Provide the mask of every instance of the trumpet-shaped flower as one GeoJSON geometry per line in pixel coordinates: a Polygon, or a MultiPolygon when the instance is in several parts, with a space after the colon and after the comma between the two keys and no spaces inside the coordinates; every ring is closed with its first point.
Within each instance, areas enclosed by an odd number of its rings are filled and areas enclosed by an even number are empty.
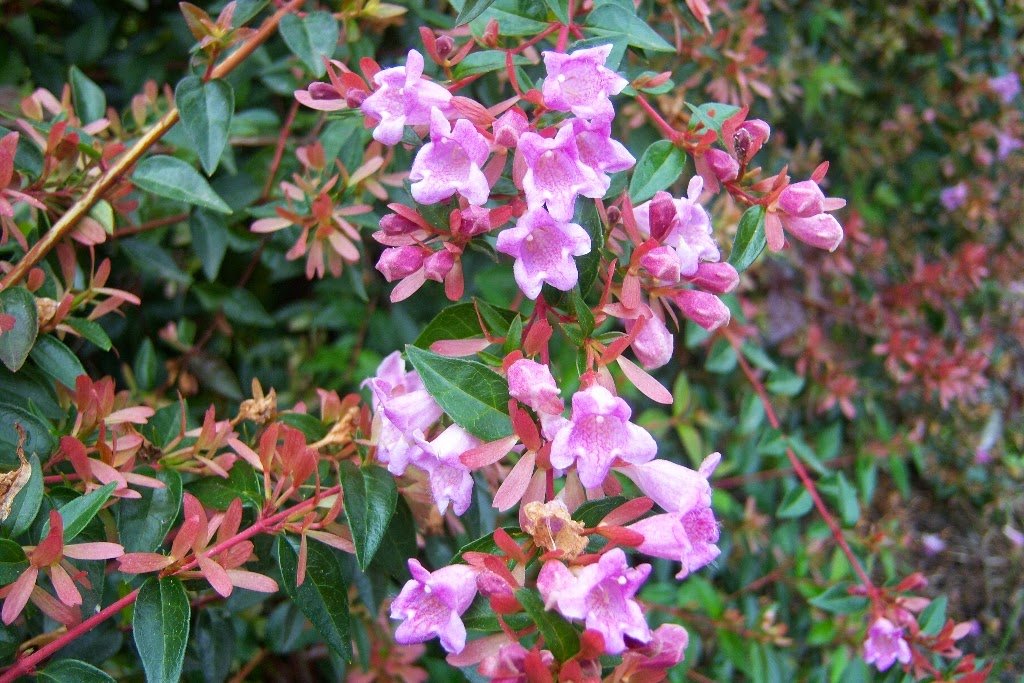
{"type": "Polygon", "coordinates": [[[880,616],[870,627],[864,645],[864,659],[866,663],[872,664],[880,671],[887,671],[897,660],[902,664],[910,664],[912,655],[908,642],[903,638],[903,629],[896,626],[889,620],[880,616]]]}
{"type": "Polygon", "coordinates": [[[576,196],[580,194],[592,198],[603,197],[607,187],[592,167],[582,161],[571,126],[562,126],[553,138],[545,138],[536,133],[528,132],[523,134],[519,141],[518,149],[526,168],[522,181],[528,207],[536,210],[544,204],[551,216],[560,221],[568,221],[572,218],[576,196]]]}
{"type": "Polygon", "coordinates": [[[373,77],[378,89],[366,98],[360,106],[363,113],[379,121],[373,132],[373,138],[386,145],[394,145],[401,141],[405,126],[424,125],[430,123],[432,108],[442,108],[442,113],[447,112],[452,95],[446,88],[422,77],[424,62],[421,54],[415,50],[410,50],[405,65],[382,70],[373,77]]]}
{"type": "Polygon", "coordinates": [[[590,167],[600,180],[606,193],[611,183],[608,174],[629,169],[635,164],[636,160],[621,143],[611,138],[611,118],[603,118],[590,121],[577,118],[570,122],[576,142],[580,161],[590,167]]]}
{"type": "Polygon", "coordinates": [[[430,127],[430,141],[419,150],[413,162],[409,177],[412,181],[411,192],[415,200],[422,204],[433,204],[447,199],[457,192],[473,205],[480,206],[487,201],[490,189],[482,168],[489,154],[489,146],[487,140],[468,119],[458,119],[453,128],[440,110],[435,108],[431,110],[430,127]]]}
{"type": "Polygon", "coordinates": [[[397,475],[403,474],[408,464],[421,456],[422,451],[415,441],[414,434],[426,432],[441,416],[442,410],[426,390],[419,375],[414,371],[405,372],[405,363],[400,353],[396,351],[385,358],[378,367],[376,375],[365,382],[371,388],[374,397],[373,404],[376,415],[374,431],[377,437],[377,458],[387,465],[390,472],[397,475]]]}
{"type": "Polygon", "coordinates": [[[561,615],[569,619],[583,620],[587,628],[602,634],[607,654],[619,654],[626,648],[624,637],[627,636],[644,644],[651,639],[651,633],[638,603],[633,599],[649,575],[652,566],[645,564],[631,569],[621,548],[615,548],[603,555],[597,563],[591,564],[572,572],[559,560],[551,560],[545,563],[537,579],[537,587],[549,608],[554,606],[561,615]]]}
{"type": "Polygon", "coordinates": [[[591,241],[588,233],[580,225],[560,221],[542,208],[535,208],[528,211],[520,217],[515,226],[500,233],[496,245],[497,250],[516,258],[513,269],[517,284],[527,297],[534,299],[538,296],[545,282],[562,291],[569,291],[578,282],[578,271],[573,257],[588,254],[591,249],[591,241]]]}
{"type": "Polygon", "coordinates": [[[603,481],[617,458],[633,464],[642,464],[655,458],[657,445],[652,436],[643,428],[629,421],[631,410],[626,402],[598,384],[586,389],[575,393],[572,399],[572,412],[570,420],[561,427],[553,439],[550,456],[551,464],[563,470],[575,464],[582,484],[588,488],[598,487],[603,481]]]}
{"type": "Polygon", "coordinates": [[[545,413],[560,416],[564,408],[563,401],[559,396],[560,392],[548,366],[528,359],[520,359],[510,365],[507,374],[510,395],[539,413],[545,413]]]}
{"type": "Polygon", "coordinates": [[[482,443],[461,427],[453,423],[432,440],[428,442],[422,436],[416,435],[416,442],[422,452],[413,463],[428,472],[433,499],[443,515],[450,503],[457,515],[465,514],[472,500],[473,479],[470,470],[459,458],[462,454],[482,443]]]}
{"type": "Polygon", "coordinates": [[[543,53],[547,74],[542,87],[542,94],[546,107],[558,111],[571,111],[576,117],[585,118],[610,117],[615,114],[609,97],[622,91],[629,82],[605,66],[613,46],[607,44],[578,50],[570,54],[547,51],[543,53]]]}
{"type": "Polygon", "coordinates": [[[464,649],[466,641],[466,629],[460,617],[469,607],[476,595],[476,571],[467,565],[457,564],[429,572],[415,559],[408,559],[408,566],[412,579],[406,583],[391,605],[391,618],[403,620],[394,633],[396,642],[405,645],[424,642],[438,636],[442,646],[448,653],[459,653],[464,649]]]}

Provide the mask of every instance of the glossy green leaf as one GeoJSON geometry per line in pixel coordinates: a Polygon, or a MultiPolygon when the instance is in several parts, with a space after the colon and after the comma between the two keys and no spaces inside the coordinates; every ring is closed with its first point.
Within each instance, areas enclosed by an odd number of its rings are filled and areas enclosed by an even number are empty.
{"type": "Polygon", "coordinates": [[[51,334],[39,336],[29,355],[34,362],[43,372],[70,389],[74,389],[77,377],[86,373],[81,363],[75,354],[62,342],[51,334]]]}
{"type": "Polygon", "coordinates": [[[786,369],[781,368],[770,372],[765,383],[766,388],[772,393],[785,396],[794,396],[800,393],[804,385],[804,378],[786,369]]]}
{"type": "Polygon", "coordinates": [[[532,589],[523,588],[516,591],[516,597],[520,603],[536,624],[544,640],[546,649],[549,649],[558,661],[566,661],[579,651],[579,634],[565,619],[555,612],[545,610],[543,601],[532,589]]]}
{"type": "MultiPolygon", "coordinates": [[[[487,554],[494,554],[502,552],[495,541],[493,531],[465,544],[452,558],[449,564],[461,562],[464,554],[468,552],[479,552],[487,554]]],[[[518,543],[528,540],[530,537],[518,527],[503,527],[503,530],[518,543]]]]}
{"type": "Polygon", "coordinates": [[[6,585],[12,583],[28,566],[28,561],[22,546],[15,542],[9,539],[0,538],[0,585],[6,585]]]}
{"type": "Polygon", "coordinates": [[[396,581],[402,583],[409,578],[407,559],[416,555],[416,527],[411,509],[403,497],[399,497],[392,517],[372,561],[370,571],[380,568],[396,581]]]}
{"type": "Polygon", "coordinates": [[[15,538],[28,529],[36,518],[43,496],[43,477],[38,456],[34,452],[27,457],[31,468],[31,475],[28,481],[15,497],[12,503],[8,517],[2,521],[2,527],[8,537],[15,538]]]}
{"type": "Polygon", "coordinates": [[[360,468],[349,462],[343,462],[340,469],[341,482],[344,492],[344,507],[351,531],[357,559],[360,567],[365,570],[369,565],[378,549],[387,531],[388,525],[395,511],[398,495],[393,475],[381,467],[373,466],[360,468]]]}
{"type": "MultiPolygon", "coordinates": [[[[547,28],[546,9],[539,3],[528,0],[481,0],[485,5],[489,5],[481,15],[472,20],[471,29],[475,35],[482,35],[488,23],[492,20],[498,22],[503,36],[526,36],[535,35],[547,28]]],[[[466,0],[463,9],[471,4],[472,0],[466,0]]]]}
{"type": "Polygon", "coordinates": [[[948,597],[941,595],[931,601],[928,605],[921,613],[917,621],[921,626],[921,631],[926,635],[933,636],[937,636],[946,622],[946,615],[948,604],[948,597]]]}
{"type": "Polygon", "coordinates": [[[218,212],[228,214],[232,213],[231,209],[212,188],[206,179],[193,167],[181,159],[164,155],[155,155],[147,158],[140,162],[131,177],[131,181],[141,190],[162,197],[209,209],[218,212]]]}
{"type": "Polygon", "coordinates": [[[507,382],[499,375],[486,366],[478,362],[459,358],[448,358],[411,346],[406,346],[406,355],[423,380],[425,387],[451,419],[477,437],[485,441],[493,441],[513,434],[507,411],[509,397],[507,382]]]}
{"type": "Polygon", "coordinates": [[[279,564],[285,591],[309,620],[328,646],[347,662],[352,659],[348,604],[348,590],[341,565],[337,557],[330,548],[314,540],[308,540],[306,573],[302,584],[297,586],[296,577],[298,562],[297,541],[282,535],[277,538],[277,549],[279,564]]]}
{"type": "Polygon", "coordinates": [[[186,680],[192,680],[187,676],[190,672],[198,670],[202,675],[202,680],[206,683],[221,683],[227,680],[232,668],[236,650],[236,633],[233,627],[231,616],[221,610],[206,608],[199,612],[187,649],[185,666],[186,680]]]}
{"type": "Polygon", "coordinates": [[[825,611],[840,614],[856,613],[864,609],[868,605],[866,597],[849,594],[846,584],[835,584],[809,600],[810,604],[825,611]]]}
{"type": "Polygon", "coordinates": [[[36,339],[38,331],[38,317],[35,297],[26,289],[20,286],[7,288],[0,292],[0,316],[12,316],[14,326],[0,334],[0,360],[11,372],[16,372],[21,368],[29,354],[36,339]]]}
{"type": "Polygon", "coordinates": [[[782,519],[789,519],[798,518],[810,512],[813,506],[813,500],[809,493],[801,486],[796,486],[787,493],[775,514],[782,519]]]}
{"type": "Polygon", "coordinates": [[[69,70],[69,80],[71,87],[73,104],[77,115],[83,124],[88,124],[103,118],[106,113],[106,98],[103,90],[76,66],[72,65],[69,70]]]}
{"type": "Polygon", "coordinates": [[[591,241],[591,248],[590,252],[575,259],[578,270],[578,285],[579,291],[585,298],[598,278],[605,241],[605,227],[601,220],[594,202],[577,202],[573,221],[585,229],[590,237],[591,241]]]}
{"type": "Polygon", "coordinates": [[[319,11],[309,13],[303,19],[295,14],[287,14],[282,20],[279,27],[280,34],[289,48],[318,79],[326,73],[324,58],[330,58],[333,54],[339,38],[339,27],[336,19],[328,12],[319,11]]]}
{"type": "Polygon", "coordinates": [[[656,192],[666,189],[680,177],[685,165],[687,155],[668,140],[659,140],[649,146],[641,156],[634,170],[629,189],[629,195],[635,206],[652,198],[656,192]]]}
{"type": "Polygon", "coordinates": [[[728,261],[740,273],[750,266],[761,253],[766,245],[765,226],[765,208],[759,205],[748,208],[741,217],[728,261]]]}
{"type": "MultiPolygon", "coordinates": [[[[453,68],[453,77],[457,80],[472,75],[484,74],[489,72],[505,70],[507,65],[506,58],[507,53],[503,50],[484,50],[470,53],[453,68]]],[[[529,60],[516,54],[513,58],[513,63],[520,66],[529,64],[529,60]]]]}
{"type": "Polygon", "coordinates": [[[860,520],[860,506],[858,500],[856,489],[842,472],[838,472],[836,476],[836,495],[838,506],[838,512],[845,526],[854,526],[860,520]]]}
{"type": "Polygon", "coordinates": [[[234,95],[232,87],[227,81],[216,79],[204,82],[198,76],[188,76],[180,81],[175,90],[175,102],[179,110],[182,125],[207,175],[212,175],[215,170],[227,144],[230,126],[234,108],[234,95]]]}
{"type": "Polygon", "coordinates": [[[56,447],[57,441],[48,424],[22,407],[2,402],[4,398],[17,398],[2,396],[0,400],[0,444],[6,443],[10,448],[9,454],[10,460],[9,465],[13,467],[17,461],[14,457],[14,447],[18,442],[19,437],[15,425],[19,425],[24,429],[26,437],[24,448],[26,454],[36,453],[44,463],[56,447]]]}
{"type": "Polygon", "coordinates": [[[120,542],[127,552],[154,552],[159,548],[174,522],[182,505],[182,487],[181,476],[174,470],[167,469],[154,472],[151,468],[145,467],[137,470],[139,474],[155,477],[165,484],[164,488],[135,487],[141,497],[137,499],[122,499],[115,508],[120,542]]]}
{"type": "Polygon", "coordinates": [[[181,581],[173,577],[159,579],[153,576],[143,584],[134,608],[133,633],[137,650],[145,672],[147,683],[176,683],[180,680],[190,626],[191,609],[188,597],[181,581]]]}
{"type": "Polygon", "coordinates": [[[582,523],[589,528],[593,528],[612,511],[626,502],[626,498],[619,496],[614,496],[592,501],[588,501],[579,506],[572,515],[573,519],[582,523]]]}
{"type": "Polygon", "coordinates": [[[544,0],[545,4],[559,22],[564,25],[568,25],[570,22],[568,14],[568,2],[565,0],[544,0]]]}
{"type": "Polygon", "coordinates": [[[470,22],[479,16],[493,4],[496,0],[465,0],[463,5],[456,18],[455,25],[460,26],[470,22]]]}
{"type": "Polygon", "coordinates": [[[482,310],[478,316],[477,306],[470,302],[453,304],[445,308],[430,321],[413,343],[417,348],[428,349],[435,341],[450,339],[466,339],[483,336],[483,331],[480,324],[480,318],[486,318],[488,313],[498,317],[503,323],[500,334],[504,333],[515,316],[515,312],[505,309],[491,306],[488,310],[482,310]]]}
{"type": "Polygon", "coordinates": [[[37,681],[50,681],[54,683],[113,683],[115,679],[100,669],[88,663],[72,659],[61,659],[50,664],[35,674],[37,681]]]}
{"type": "MultiPolygon", "coordinates": [[[[89,524],[110,497],[116,487],[116,482],[110,482],[105,485],[86,494],[76,498],[60,507],[58,511],[63,521],[64,529],[64,542],[69,543],[89,524]]],[[[45,537],[49,531],[50,525],[47,519],[42,528],[41,536],[45,537]]]]}
{"type": "Polygon", "coordinates": [[[189,221],[189,225],[193,248],[202,265],[203,272],[208,280],[214,280],[218,274],[226,252],[228,240],[228,229],[223,219],[220,215],[200,209],[193,212],[189,221]]]}
{"type": "Polygon", "coordinates": [[[244,504],[259,508],[263,503],[262,483],[261,478],[258,474],[248,463],[240,461],[234,464],[228,474],[228,478],[214,477],[205,477],[187,485],[186,489],[200,500],[204,505],[220,510],[225,510],[237,498],[241,498],[244,504]]]}
{"type": "Polygon", "coordinates": [[[686,104],[692,113],[690,124],[690,129],[714,130],[720,139],[722,134],[722,124],[739,111],[739,107],[722,103],[710,102],[697,106],[686,104]]]}
{"type": "Polygon", "coordinates": [[[153,277],[188,286],[193,279],[179,267],[170,253],[157,243],[141,238],[131,238],[118,241],[118,245],[141,272],[153,277]]]}
{"type": "Polygon", "coordinates": [[[621,6],[609,3],[600,6],[587,14],[584,24],[586,32],[599,36],[617,37],[622,36],[628,44],[634,47],[648,50],[666,52],[675,52],[674,47],[670,44],[646,22],[631,11],[621,6]]]}
{"type": "Polygon", "coordinates": [[[84,318],[73,318],[69,317],[63,322],[79,333],[82,338],[87,340],[99,348],[105,351],[110,351],[112,344],[110,338],[100,324],[95,321],[84,318]]]}

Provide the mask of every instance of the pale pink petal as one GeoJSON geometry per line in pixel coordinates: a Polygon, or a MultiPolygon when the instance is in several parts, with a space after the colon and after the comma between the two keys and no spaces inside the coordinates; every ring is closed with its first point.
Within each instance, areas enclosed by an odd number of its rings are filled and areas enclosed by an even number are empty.
{"type": "Polygon", "coordinates": [[[118,558],[120,572],[131,574],[147,573],[160,570],[174,563],[175,558],[155,553],[127,553],[118,558]]]}
{"type": "Polygon", "coordinates": [[[293,224],[291,220],[281,217],[269,217],[255,221],[250,228],[251,232],[264,233],[273,232],[287,227],[293,224]]]}
{"type": "Polygon", "coordinates": [[[198,562],[201,573],[207,580],[217,593],[224,597],[229,597],[233,589],[232,581],[227,571],[219,564],[206,556],[202,554],[198,556],[198,562]]]}
{"type": "Polygon", "coordinates": [[[253,591],[267,593],[276,593],[279,588],[276,582],[269,577],[250,571],[235,569],[225,571],[231,583],[237,587],[253,591]]]}
{"type": "Polygon", "coordinates": [[[89,542],[66,545],[64,548],[64,555],[69,558],[84,560],[104,560],[118,558],[124,556],[124,549],[120,544],[107,542],[89,542]]]}
{"type": "Polygon", "coordinates": [[[70,576],[62,566],[58,564],[49,568],[49,574],[55,590],[60,601],[66,605],[73,606],[82,605],[82,599],[81,595],[70,576]]]}
{"type": "Polygon", "coordinates": [[[494,496],[493,506],[500,511],[506,511],[518,502],[524,495],[531,481],[534,471],[536,459],[536,454],[532,451],[527,451],[519,460],[502,483],[494,496]]]}
{"type": "Polygon", "coordinates": [[[621,355],[615,360],[626,377],[643,393],[649,398],[659,403],[670,405],[674,402],[672,394],[653,377],[640,367],[625,357],[621,355]]]}
{"type": "Polygon", "coordinates": [[[455,357],[462,357],[471,356],[487,348],[492,342],[486,339],[451,339],[449,340],[438,340],[431,345],[430,350],[442,356],[455,357]]]}
{"type": "Polygon", "coordinates": [[[5,625],[10,625],[20,614],[26,605],[34,587],[38,576],[38,569],[31,565],[16,579],[4,602],[0,616],[5,625]]]}

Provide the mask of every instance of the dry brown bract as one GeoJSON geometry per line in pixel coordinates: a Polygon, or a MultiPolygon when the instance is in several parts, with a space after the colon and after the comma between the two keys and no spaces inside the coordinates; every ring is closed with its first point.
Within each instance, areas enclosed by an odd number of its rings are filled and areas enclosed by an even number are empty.
{"type": "Polygon", "coordinates": [[[525,519],[524,530],[532,536],[536,545],[550,551],[559,550],[563,552],[562,558],[568,560],[574,559],[586,549],[587,538],[581,534],[585,528],[583,524],[572,519],[565,505],[558,499],[545,504],[536,501],[528,503],[524,509],[525,519]]]}
{"type": "Polygon", "coordinates": [[[19,424],[14,424],[19,436],[19,442],[16,450],[20,464],[17,469],[0,474],[0,521],[4,520],[9,516],[14,499],[21,490],[28,482],[31,476],[31,467],[24,455],[24,445],[26,437],[24,430],[19,424]]]}

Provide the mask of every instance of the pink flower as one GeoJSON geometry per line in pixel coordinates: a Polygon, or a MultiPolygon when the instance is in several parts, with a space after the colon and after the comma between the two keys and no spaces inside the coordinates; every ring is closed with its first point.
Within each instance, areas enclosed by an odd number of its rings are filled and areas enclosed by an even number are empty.
{"type": "Polygon", "coordinates": [[[499,233],[496,245],[496,250],[516,258],[513,268],[516,281],[523,293],[532,300],[537,298],[545,282],[562,291],[569,291],[578,282],[578,271],[573,257],[588,254],[591,249],[591,241],[587,231],[577,224],[560,221],[542,208],[532,208],[520,217],[515,226],[499,233]]]}
{"type": "Polygon", "coordinates": [[[466,641],[466,629],[460,617],[469,607],[477,593],[475,570],[466,565],[456,564],[429,573],[416,559],[408,559],[408,568],[413,578],[406,583],[391,605],[391,618],[403,620],[394,633],[396,642],[405,645],[424,642],[436,636],[446,651],[450,653],[459,653],[464,649],[466,641]]]}
{"type": "Polygon", "coordinates": [[[622,144],[611,138],[611,118],[602,118],[591,121],[577,118],[570,121],[575,138],[580,161],[590,167],[601,181],[606,192],[610,185],[610,179],[607,174],[630,169],[635,163],[635,159],[622,144]]]}
{"type": "Polygon", "coordinates": [[[768,213],[765,227],[768,245],[774,252],[780,250],[784,244],[783,229],[797,239],[817,248],[834,251],[843,240],[843,230],[837,220],[828,213],[843,207],[847,202],[841,198],[826,198],[815,180],[807,180],[791,184],[781,192],[777,202],[777,211],[768,213]]]}
{"type": "Polygon", "coordinates": [[[731,292],[739,283],[739,274],[733,266],[726,262],[701,262],[698,266],[696,273],[688,281],[700,288],[716,294],[731,292]]]}
{"type": "Polygon", "coordinates": [[[570,54],[547,51],[542,52],[547,73],[542,86],[542,93],[545,105],[549,108],[558,111],[571,111],[576,117],[585,118],[612,117],[614,113],[609,97],[622,91],[628,81],[606,67],[605,63],[612,49],[611,43],[576,51],[570,54]]]}
{"type": "MultiPolygon", "coordinates": [[[[513,642],[501,646],[497,653],[486,657],[480,663],[478,671],[492,683],[528,683],[532,680],[528,672],[526,660],[531,655],[531,651],[526,650],[519,642],[513,642]]],[[[533,655],[544,668],[550,669],[554,663],[554,658],[551,652],[547,650],[541,650],[533,655]]]]}
{"type": "Polygon", "coordinates": [[[560,416],[564,409],[563,400],[558,396],[560,392],[548,366],[528,359],[520,359],[511,364],[508,369],[507,374],[510,395],[539,413],[545,413],[560,416]]]}
{"type": "Polygon", "coordinates": [[[373,132],[373,138],[384,144],[394,145],[401,141],[405,126],[425,125],[431,122],[431,110],[435,107],[447,111],[452,96],[446,88],[422,77],[424,62],[422,55],[415,50],[409,50],[405,66],[388,68],[377,73],[373,80],[380,87],[360,104],[363,113],[379,121],[373,132]]]}
{"type": "Polygon", "coordinates": [[[684,316],[693,321],[708,331],[712,331],[729,323],[731,316],[729,308],[715,295],[707,292],[687,289],[675,293],[673,300],[680,309],[684,316]]]}
{"type": "Polygon", "coordinates": [[[326,82],[316,81],[310,83],[306,90],[295,90],[294,96],[303,106],[322,111],[335,111],[343,109],[348,106],[344,93],[340,92],[335,86],[326,82]]]}
{"type": "Polygon", "coordinates": [[[572,219],[576,196],[580,194],[592,198],[602,198],[607,187],[592,168],[581,160],[571,126],[562,126],[553,138],[545,138],[536,133],[526,131],[520,139],[518,149],[526,166],[522,182],[528,207],[535,210],[546,204],[548,212],[557,220],[568,221],[572,219]]]}
{"type": "MultiPolygon", "coordinates": [[[[682,626],[674,624],[664,624],[652,632],[652,640],[641,647],[629,650],[623,654],[622,664],[615,670],[621,677],[614,680],[634,680],[631,674],[642,671],[657,672],[664,672],[680,663],[684,658],[688,642],[688,633],[682,626]]],[[[657,678],[636,676],[636,680],[662,680],[657,678]]]]}
{"type": "Polygon", "coordinates": [[[676,579],[683,579],[690,573],[704,567],[718,557],[720,550],[715,544],[719,537],[719,527],[709,506],[705,503],[697,505],[685,514],[669,513],[649,517],[626,527],[644,536],[644,541],[636,550],[649,556],[679,561],[682,569],[676,574],[676,579]]]}
{"type": "Polygon", "coordinates": [[[998,160],[1003,160],[1013,152],[1024,147],[1024,142],[1010,134],[1002,131],[997,131],[996,135],[997,147],[996,156],[998,160]]]}
{"type": "Polygon", "coordinates": [[[473,479],[470,470],[459,460],[462,454],[482,443],[457,424],[452,424],[431,441],[427,441],[419,434],[415,439],[422,452],[413,463],[426,471],[429,475],[432,497],[443,515],[450,502],[456,515],[462,515],[469,507],[472,500],[473,479]]]}
{"type": "Polygon", "coordinates": [[[1011,103],[1021,91],[1021,84],[1017,73],[1009,72],[1001,76],[989,78],[988,83],[989,88],[1006,104],[1011,103]]]}
{"type": "Polygon", "coordinates": [[[616,469],[633,481],[644,494],[667,512],[684,514],[699,506],[709,506],[711,502],[711,489],[708,479],[721,460],[720,453],[711,453],[702,464],[700,470],[696,471],[677,463],[661,459],[652,460],[644,463],[620,467],[616,469]]]}
{"type": "Polygon", "coordinates": [[[866,663],[872,664],[880,671],[886,671],[897,661],[905,665],[911,663],[912,655],[909,645],[903,637],[903,629],[896,627],[890,620],[880,616],[870,627],[864,645],[864,659],[866,663]]]}
{"type": "Polygon", "coordinates": [[[442,410],[425,389],[419,375],[415,371],[405,372],[405,365],[400,353],[396,351],[384,359],[377,370],[377,375],[367,380],[363,385],[369,385],[373,393],[373,407],[376,414],[374,429],[377,442],[377,458],[387,465],[391,474],[402,475],[410,462],[420,457],[423,451],[415,444],[414,431],[425,432],[441,417],[442,410]]]}
{"type": "Polygon", "coordinates": [[[700,261],[719,261],[720,253],[714,240],[710,217],[698,201],[703,188],[703,179],[695,175],[688,184],[687,196],[674,199],[666,193],[658,193],[655,198],[634,208],[634,214],[638,228],[643,235],[656,237],[665,245],[676,250],[679,259],[681,276],[688,277],[694,274],[700,261]]]}
{"type": "Polygon", "coordinates": [[[598,384],[574,393],[571,420],[559,429],[552,442],[550,457],[552,465],[564,470],[575,463],[581,483],[588,489],[601,485],[614,461],[619,458],[634,465],[653,460],[657,451],[657,445],[652,436],[643,428],[630,422],[631,411],[627,403],[598,384]]]}
{"type": "Polygon", "coordinates": [[[495,144],[507,148],[513,148],[517,146],[519,138],[529,129],[529,122],[524,112],[519,107],[513,107],[493,122],[492,129],[495,144]]]}
{"type": "Polygon", "coordinates": [[[375,267],[385,278],[389,282],[405,278],[417,271],[423,266],[424,257],[427,253],[422,247],[406,246],[388,248],[383,251],[375,267]]]}
{"type": "Polygon", "coordinates": [[[572,572],[560,560],[551,560],[545,563],[537,579],[537,587],[548,608],[554,606],[561,615],[569,619],[583,620],[587,628],[599,632],[604,639],[605,653],[620,654],[625,648],[625,635],[643,643],[650,641],[651,633],[639,605],[633,598],[647,578],[651,569],[650,565],[644,564],[634,568],[629,567],[624,552],[618,547],[602,555],[599,561],[572,572]]]}
{"type": "Polygon", "coordinates": [[[474,205],[481,206],[487,201],[491,189],[481,169],[489,154],[489,145],[485,138],[468,119],[458,119],[453,128],[439,109],[433,108],[430,117],[430,142],[421,148],[414,159],[409,177],[412,181],[411,192],[415,200],[422,204],[433,204],[447,199],[457,192],[474,205]]]}
{"type": "MultiPolygon", "coordinates": [[[[631,348],[645,369],[655,369],[663,366],[671,360],[674,347],[674,336],[661,318],[656,315],[648,308],[645,322],[631,344],[631,348]]],[[[627,320],[625,324],[628,333],[637,324],[637,320],[627,320]]]]}
{"type": "Polygon", "coordinates": [[[953,212],[959,208],[966,202],[968,195],[968,187],[966,183],[961,181],[955,185],[943,189],[940,193],[940,202],[947,212],[953,212]]]}

